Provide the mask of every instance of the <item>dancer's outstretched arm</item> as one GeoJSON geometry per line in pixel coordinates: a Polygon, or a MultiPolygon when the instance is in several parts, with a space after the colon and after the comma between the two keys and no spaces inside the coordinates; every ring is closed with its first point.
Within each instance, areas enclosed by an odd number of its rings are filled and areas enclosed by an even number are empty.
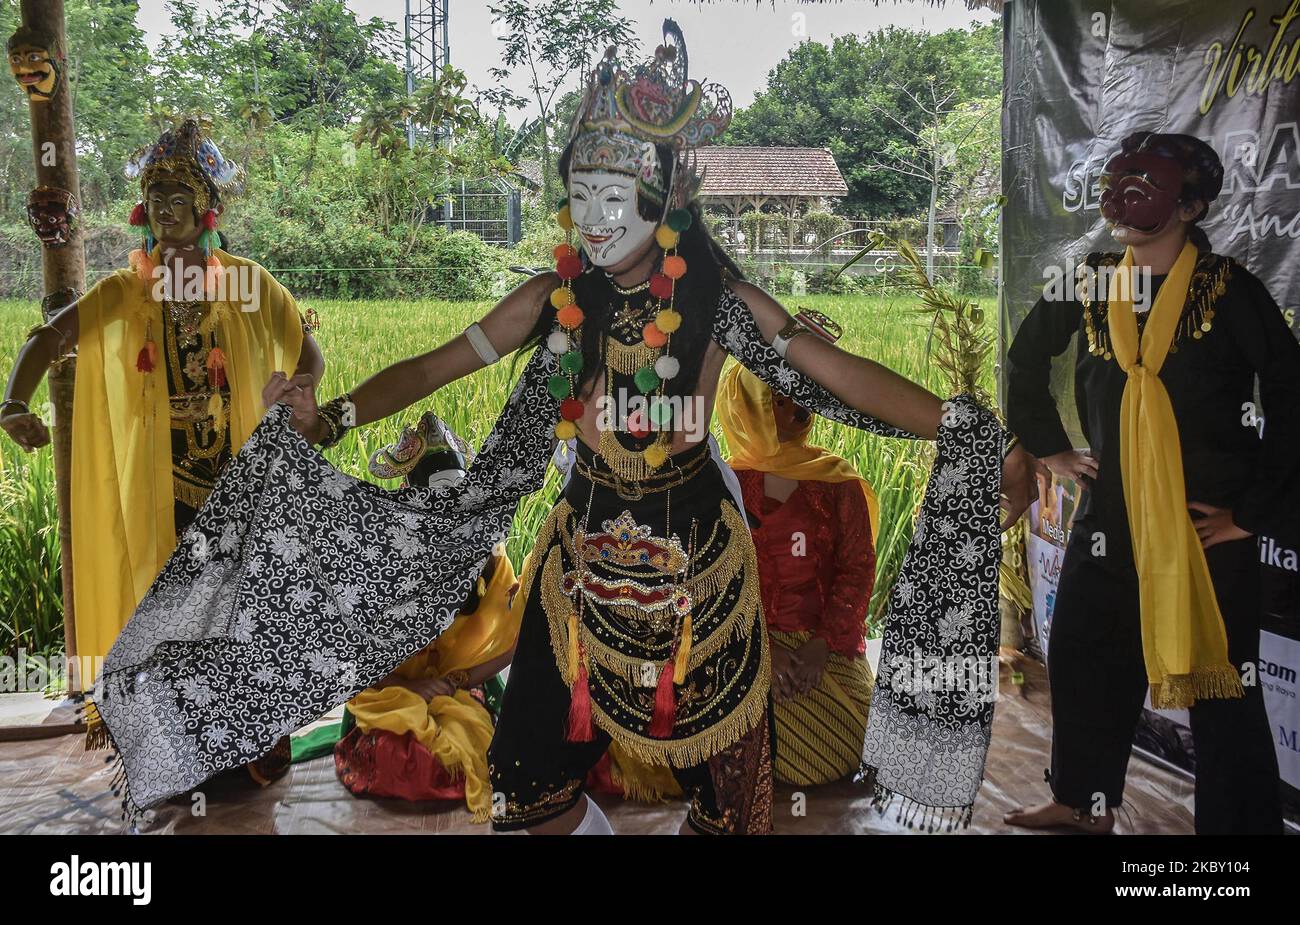
{"type": "MultiPolygon", "coordinates": [[[[942,400],[924,388],[876,362],[844,350],[819,337],[804,336],[791,340],[785,359],[790,366],[812,378],[848,406],[917,436],[932,440],[936,438],[943,414],[942,400]]],[[[748,283],[732,282],[731,287],[748,305],[766,341],[770,343],[791,318],[779,303],[763,290],[748,283]]]]}
{"type": "MultiPolygon", "coordinates": [[[[784,363],[770,344],[790,318],[782,306],[761,289],[741,282],[729,283],[739,301],[715,319],[714,340],[772,387],[784,391],[801,404],[830,419],[871,430],[936,439],[944,414],[944,404],[937,396],[879,364],[837,348],[816,337],[798,337],[789,342],[784,363]]],[[[1018,444],[1005,456],[1002,469],[1003,529],[1010,527],[1026,509],[1035,495],[1032,458],[1018,444]]]]}
{"type": "MultiPolygon", "coordinates": [[[[398,362],[380,371],[351,390],[349,394],[356,408],[356,424],[363,425],[385,418],[427,397],[446,385],[482,368],[484,364],[464,333],[433,350],[398,362]]],[[[498,354],[504,357],[521,347],[533,327],[547,297],[560,284],[555,273],[545,273],[527,280],[511,292],[479,321],[480,327],[498,354]]],[[[293,407],[293,426],[309,440],[320,443],[327,436],[328,427],[318,414],[314,384],[304,377],[285,377],[277,374],[266,387],[263,398],[268,407],[280,401],[293,407]]]]}

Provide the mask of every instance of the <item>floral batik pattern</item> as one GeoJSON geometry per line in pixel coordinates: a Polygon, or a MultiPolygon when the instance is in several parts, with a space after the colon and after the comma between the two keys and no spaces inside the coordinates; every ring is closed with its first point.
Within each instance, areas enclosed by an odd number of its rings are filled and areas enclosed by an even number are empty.
{"type": "Polygon", "coordinates": [[[289,426],[289,409],[273,408],[232,462],[194,523],[180,538],[177,549],[107,656],[95,701],[124,766],[127,810],[136,811],[196,786],[213,775],[266,754],[281,737],[316,719],[394,669],[448,626],[496,542],[506,537],[519,497],[541,488],[554,438],[538,418],[553,406],[545,384],[555,365],[553,353],[536,350],[466,478],[454,486],[389,490],[342,475],[289,426]]]}

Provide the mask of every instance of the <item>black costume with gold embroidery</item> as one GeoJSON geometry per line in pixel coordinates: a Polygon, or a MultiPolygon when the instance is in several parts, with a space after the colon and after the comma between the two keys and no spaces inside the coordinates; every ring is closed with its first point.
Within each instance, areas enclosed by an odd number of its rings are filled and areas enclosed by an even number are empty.
{"type": "MultiPolygon", "coordinates": [[[[507,797],[492,818],[497,830],[525,828],[564,812],[580,798],[583,781],[613,740],[641,761],[671,768],[692,803],[688,823],[702,833],[765,831],[770,824],[770,762],[758,758],[766,747],[770,663],[761,609],[755,552],[742,514],[737,510],[706,442],[677,454],[650,475],[639,453],[659,432],[640,438],[612,428],[601,431],[599,455],[578,440],[573,476],[540,530],[523,582],[529,598],[489,759],[494,791],[507,797]],[[594,738],[586,743],[565,738],[572,693],[566,676],[579,643],[588,673],[594,738]],[[661,667],[678,652],[683,631],[691,638],[682,680],[675,685],[676,709],[670,735],[650,734],[661,667]],[[729,786],[732,778],[744,778],[744,787],[729,786]]],[[[632,390],[632,374],[647,363],[638,340],[646,319],[636,310],[646,299],[637,291],[623,292],[606,343],[606,395],[632,390]]]]}
{"type": "MultiPolygon", "coordinates": [[[[209,380],[208,359],[213,346],[212,333],[201,330],[201,323],[209,308],[205,302],[164,302],[163,362],[165,366],[170,403],[176,527],[179,534],[189,526],[232,457],[225,421],[215,419],[209,407],[214,387],[209,380]]],[[[217,388],[223,399],[223,407],[229,407],[229,384],[222,382],[217,388]]]]}
{"type": "MultiPolygon", "coordinates": [[[[1073,385],[1080,421],[1099,474],[1084,487],[1061,572],[1048,651],[1054,725],[1052,787],[1057,802],[1087,811],[1101,792],[1112,809],[1121,803],[1128,755],[1148,687],[1142,654],[1137,585],[1120,466],[1120,405],[1127,377],[1110,354],[1104,300],[1042,301],[1025,318],[1007,354],[1007,420],[1028,451],[1041,458],[1072,449],[1049,389],[1051,361],[1078,339],[1073,385]]],[[[1294,529],[1300,504],[1300,348],[1265,287],[1232,258],[1200,252],[1182,318],[1159,376],[1170,396],[1178,426],[1188,501],[1230,509],[1236,525],[1258,535],[1294,529]],[[1262,440],[1253,422],[1256,375],[1266,423],[1262,440]]],[[[1190,712],[1197,753],[1197,832],[1276,832],[1280,825],[1276,761],[1259,686],[1247,686],[1245,699],[1198,700],[1190,712]]],[[[1253,538],[1218,544],[1205,552],[1227,633],[1230,661],[1239,668],[1258,659],[1258,552],[1253,538]]],[[[1121,255],[1093,254],[1086,261],[1092,267],[1116,265],[1121,255]]]]}

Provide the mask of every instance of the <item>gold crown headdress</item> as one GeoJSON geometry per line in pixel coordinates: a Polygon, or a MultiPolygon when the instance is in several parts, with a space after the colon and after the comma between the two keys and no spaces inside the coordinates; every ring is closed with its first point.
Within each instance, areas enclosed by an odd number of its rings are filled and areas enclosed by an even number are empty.
{"type": "Polygon", "coordinates": [[[205,135],[197,119],[188,118],[176,128],[163,133],[156,143],[141,148],[127,162],[124,173],[128,179],[139,179],[142,199],[147,198],[149,188],[153,183],[169,181],[185,186],[194,194],[196,207],[201,214],[214,207],[222,198],[240,195],[243,187],[243,171],[239,166],[225,158],[212,140],[205,135]]]}
{"type": "Polygon", "coordinates": [[[592,74],[571,128],[571,169],[601,170],[635,176],[639,192],[666,209],[687,204],[697,193],[702,179],[696,169],[692,149],[716,141],[732,120],[732,102],[729,92],[719,84],[699,82],[688,77],[688,55],[681,30],[671,18],[663,22],[664,42],[656,48],[654,57],[627,72],[622,67],[612,46],[592,74]],[[670,146],[677,154],[671,190],[664,187],[664,165],[660,165],[656,145],[670,146]]]}

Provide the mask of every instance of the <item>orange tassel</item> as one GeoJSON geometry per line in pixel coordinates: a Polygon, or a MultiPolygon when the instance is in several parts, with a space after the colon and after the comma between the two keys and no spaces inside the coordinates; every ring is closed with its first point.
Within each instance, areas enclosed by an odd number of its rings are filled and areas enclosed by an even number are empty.
{"type": "Polygon", "coordinates": [[[579,660],[576,679],[571,690],[571,700],[568,717],[567,740],[571,742],[589,742],[594,740],[591,715],[591,702],[587,667],[584,660],[579,660]]]}
{"type": "Polygon", "coordinates": [[[206,364],[208,373],[209,386],[213,389],[219,389],[225,386],[227,380],[226,376],[224,352],[218,347],[213,347],[209,353],[206,364]]]}
{"type": "Polygon", "coordinates": [[[219,261],[215,255],[209,255],[207,262],[207,267],[205,273],[205,284],[207,292],[211,295],[219,289],[223,274],[223,269],[219,261]]]}
{"type": "Polygon", "coordinates": [[[651,738],[670,738],[675,723],[676,701],[673,682],[675,663],[671,658],[665,664],[658,680],[653,714],[647,733],[651,738]]]}
{"type": "Polygon", "coordinates": [[[132,250],[128,259],[130,267],[134,269],[139,279],[144,282],[150,282],[153,278],[156,270],[156,266],[151,257],[143,248],[132,250]]]}

